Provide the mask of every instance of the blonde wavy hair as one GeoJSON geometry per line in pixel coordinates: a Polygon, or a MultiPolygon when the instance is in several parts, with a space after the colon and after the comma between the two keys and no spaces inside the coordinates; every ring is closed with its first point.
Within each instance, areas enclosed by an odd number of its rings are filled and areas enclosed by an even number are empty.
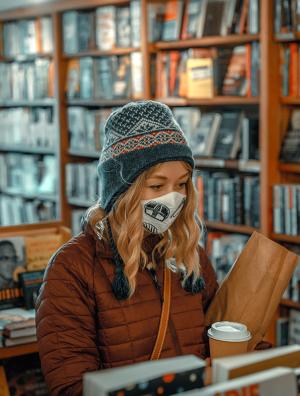
{"type": "MultiPolygon", "coordinates": [[[[144,186],[147,178],[162,165],[157,164],[144,172],[138,177],[125,193],[120,196],[113,208],[108,214],[96,204],[88,209],[84,221],[85,227],[89,229],[99,237],[99,224],[103,225],[104,233],[100,236],[106,240],[108,239],[105,219],[108,218],[109,220],[118,252],[124,263],[124,272],[128,279],[130,290],[130,296],[134,293],[136,286],[136,275],[140,266],[144,267],[149,263],[149,259],[143,249],[142,243],[145,236],[145,231],[142,220],[142,207],[140,203],[144,186]]],[[[192,274],[195,281],[200,274],[200,258],[198,252],[198,246],[202,230],[202,225],[197,215],[197,195],[192,180],[192,168],[187,163],[182,162],[190,172],[190,176],[187,183],[187,197],[186,202],[178,217],[168,230],[164,233],[162,238],[154,248],[152,254],[152,263],[156,264],[155,257],[157,253],[166,260],[175,257],[177,266],[183,264],[186,270],[184,281],[192,274]]]]}

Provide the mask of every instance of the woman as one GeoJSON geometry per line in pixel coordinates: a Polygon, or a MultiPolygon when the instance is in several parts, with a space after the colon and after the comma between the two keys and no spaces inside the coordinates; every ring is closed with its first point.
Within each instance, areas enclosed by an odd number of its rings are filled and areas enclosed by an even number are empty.
{"type": "Polygon", "coordinates": [[[48,266],[37,304],[37,333],[42,367],[51,395],[82,395],[82,373],[149,360],[153,349],[160,322],[163,275],[165,264],[171,272],[171,304],[167,332],[161,355],[162,358],[185,354],[194,354],[205,359],[209,355],[207,339],[204,325],[204,314],[217,289],[215,274],[202,248],[198,245],[200,237],[200,228],[195,219],[197,197],[192,182],[193,158],[182,131],[167,106],[157,102],[146,101],[128,104],[112,113],[106,124],[105,131],[106,136],[98,167],[101,194],[97,204],[88,211],[83,232],[61,248],[52,258],[48,266]]]}

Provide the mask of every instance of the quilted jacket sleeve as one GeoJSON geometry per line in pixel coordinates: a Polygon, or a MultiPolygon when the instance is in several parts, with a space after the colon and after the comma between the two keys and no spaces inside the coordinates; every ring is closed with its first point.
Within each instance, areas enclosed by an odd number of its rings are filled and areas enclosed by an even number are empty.
{"type": "Polygon", "coordinates": [[[71,243],[60,250],[51,260],[47,268],[43,284],[41,288],[36,307],[37,313],[36,317],[38,345],[42,368],[51,396],[77,396],[82,395],[82,376],[84,372],[98,370],[100,365],[96,344],[95,315],[95,304],[93,294],[93,262],[87,253],[75,244],[71,243]]]}

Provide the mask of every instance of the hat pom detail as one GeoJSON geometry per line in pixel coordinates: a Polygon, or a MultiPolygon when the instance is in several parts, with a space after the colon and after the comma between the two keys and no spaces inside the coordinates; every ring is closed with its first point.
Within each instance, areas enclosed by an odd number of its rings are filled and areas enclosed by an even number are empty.
{"type": "Polygon", "coordinates": [[[203,278],[204,277],[199,276],[195,281],[192,273],[191,275],[182,281],[182,285],[185,291],[189,292],[193,294],[196,294],[202,291],[205,287],[205,282],[203,278]]]}
{"type": "Polygon", "coordinates": [[[123,269],[124,268],[117,267],[116,269],[114,278],[112,284],[112,289],[115,296],[118,300],[124,300],[129,298],[130,292],[129,284],[128,279],[125,275],[123,269]]]}

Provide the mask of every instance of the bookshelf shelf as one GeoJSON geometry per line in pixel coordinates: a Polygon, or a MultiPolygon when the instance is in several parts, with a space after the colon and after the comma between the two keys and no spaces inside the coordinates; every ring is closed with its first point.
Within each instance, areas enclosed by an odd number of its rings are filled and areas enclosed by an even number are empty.
{"type": "Polygon", "coordinates": [[[211,158],[201,158],[196,156],[195,159],[195,163],[197,167],[204,168],[220,168],[233,169],[244,172],[259,173],[260,171],[260,162],[255,160],[246,161],[236,160],[227,160],[211,158]]]}
{"type": "Polygon", "coordinates": [[[277,234],[273,233],[272,235],[272,239],[276,240],[280,242],[286,242],[291,243],[300,244],[300,236],[295,236],[283,234],[277,234]]]}
{"type": "Polygon", "coordinates": [[[22,54],[16,55],[12,57],[2,56],[0,56],[0,60],[3,62],[18,62],[33,61],[37,59],[38,58],[51,58],[53,57],[53,53],[51,52],[44,52],[46,53],[27,54],[22,54]]]}
{"type": "Polygon", "coordinates": [[[76,106],[97,107],[107,107],[122,106],[131,101],[135,101],[137,99],[133,99],[127,98],[129,99],[114,99],[110,100],[98,99],[87,99],[89,100],[83,99],[71,99],[67,101],[67,105],[72,106],[76,106]]]}
{"type": "Polygon", "coordinates": [[[100,155],[100,153],[96,152],[92,152],[86,151],[86,152],[82,150],[69,149],[68,154],[73,156],[89,158],[93,158],[98,159],[100,155]]]}
{"type": "Polygon", "coordinates": [[[285,97],[282,97],[281,99],[281,103],[284,105],[300,105],[300,97],[296,97],[296,96],[294,97],[289,96],[285,97]]]}
{"type": "Polygon", "coordinates": [[[244,34],[242,35],[215,36],[204,37],[186,40],[174,41],[167,42],[161,41],[154,44],[154,48],[157,50],[170,49],[181,49],[195,47],[221,46],[224,45],[239,45],[245,43],[257,41],[261,38],[259,34],[256,35],[244,34]]]}
{"type": "Polygon", "coordinates": [[[65,59],[69,59],[88,56],[93,57],[109,56],[118,55],[126,55],[131,54],[131,53],[140,51],[140,48],[114,48],[114,49],[107,51],[101,51],[96,49],[92,50],[79,52],[72,54],[64,54],[63,57],[65,59]]]}
{"type": "Polygon", "coordinates": [[[296,302],[291,300],[286,299],[282,299],[280,303],[281,307],[282,306],[291,308],[300,309],[300,302],[296,302]]]}
{"type": "Polygon", "coordinates": [[[48,195],[40,194],[32,192],[33,193],[27,193],[23,191],[17,190],[10,188],[5,188],[0,191],[1,192],[7,195],[17,196],[21,197],[25,199],[36,199],[41,200],[57,202],[58,198],[56,195],[48,195]]]}
{"type": "Polygon", "coordinates": [[[214,229],[222,231],[227,231],[236,233],[251,234],[253,233],[251,232],[257,231],[257,229],[253,227],[242,225],[228,224],[216,222],[206,221],[205,222],[206,227],[210,229],[214,229]]]}
{"type": "Polygon", "coordinates": [[[296,41],[300,40],[300,32],[290,32],[286,33],[280,33],[276,34],[275,39],[276,41],[281,42],[285,42],[296,41]]]}
{"type": "Polygon", "coordinates": [[[37,154],[50,155],[54,155],[55,153],[55,149],[50,148],[36,147],[31,147],[12,145],[1,145],[0,143],[0,153],[1,151],[8,152],[17,152],[37,154]]]}
{"type": "Polygon", "coordinates": [[[28,100],[12,100],[0,101],[0,108],[3,107],[48,107],[53,106],[56,104],[56,100],[53,98],[46,98],[48,99],[28,100]]]}
{"type": "Polygon", "coordinates": [[[68,198],[68,203],[73,206],[79,207],[86,208],[90,207],[93,203],[91,202],[85,201],[79,198],[68,198]]]}
{"type": "Polygon", "coordinates": [[[260,101],[258,97],[254,97],[228,96],[218,96],[211,98],[192,99],[178,98],[156,98],[156,100],[160,101],[170,106],[202,106],[239,105],[258,105],[260,101]]]}
{"type": "Polygon", "coordinates": [[[279,170],[283,172],[290,173],[299,173],[300,175],[300,163],[279,163],[279,170]]]}
{"type": "Polygon", "coordinates": [[[6,347],[0,348],[0,360],[18,356],[26,355],[27,354],[37,353],[38,351],[38,347],[36,342],[32,343],[24,344],[18,346],[6,347]]]}

